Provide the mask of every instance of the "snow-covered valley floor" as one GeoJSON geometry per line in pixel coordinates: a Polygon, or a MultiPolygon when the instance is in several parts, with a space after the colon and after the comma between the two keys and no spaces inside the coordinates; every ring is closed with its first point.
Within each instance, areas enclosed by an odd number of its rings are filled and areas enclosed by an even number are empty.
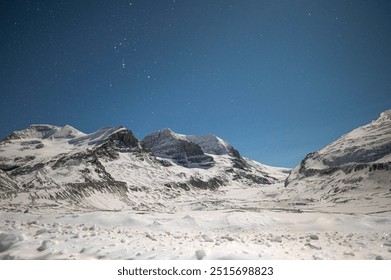
{"type": "Polygon", "coordinates": [[[304,259],[391,259],[391,216],[389,212],[375,214],[331,212],[319,209],[306,209],[299,212],[273,206],[274,196],[272,190],[250,188],[246,190],[233,189],[225,194],[219,193],[215,197],[209,193],[192,199],[173,202],[177,207],[174,211],[160,212],[126,210],[120,211],[81,211],[42,209],[32,209],[27,213],[11,211],[4,208],[0,211],[0,259],[139,259],[143,260],[154,259],[160,260],[175,259],[304,259]]]}
{"type": "Polygon", "coordinates": [[[26,214],[5,212],[1,213],[0,240],[1,259],[213,259],[391,259],[390,217],[385,215],[356,215],[313,213],[297,213],[266,211],[257,212],[234,210],[218,210],[216,211],[196,211],[171,214],[122,212],[95,212],[71,214],[26,214]]]}

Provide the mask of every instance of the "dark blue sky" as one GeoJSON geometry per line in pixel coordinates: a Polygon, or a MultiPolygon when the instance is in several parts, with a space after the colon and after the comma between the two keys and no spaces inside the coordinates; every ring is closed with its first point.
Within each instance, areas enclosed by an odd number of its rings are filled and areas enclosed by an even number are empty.
{"type": "Polygon", "coordinates": [[[0,62],[0,139],[14,130],[22,129],[33,123],[69,124],[85,132],[92,132],[103,126],[124,125],[133,131],[139,139],[156,130],[167,127],[184,134],[215,134],[231,143],[244,155],[270,165],[293,167],[308,153],[318,149],[353,129],[376,118],[380,112],[391,108],[391,1],[241,0],[194,0],[64,1],[9,1],[1,1],[0,62]]]}

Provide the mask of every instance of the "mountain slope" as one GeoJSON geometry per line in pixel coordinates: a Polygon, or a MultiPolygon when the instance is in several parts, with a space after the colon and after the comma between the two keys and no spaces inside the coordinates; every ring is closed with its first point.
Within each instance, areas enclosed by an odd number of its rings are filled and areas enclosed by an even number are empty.
{"type": "Polygon", "coordinates": [[[138,210],[155,209],[169,209],[177,207],[177,198],[197,201],[195,194],[209,190],[222,190],[226,188],[243,188],[264,186],[284,181],[287,175],[287,169],[269,167],[241,157],[237,151],[225,141],[215,136],[202,137],[181,135],[167,129],[153,133],[140,141],[125,127],[105,127],[87,135],[69,126],[61,127],[49,125],[33,125],[23,130],[14,132],[0,143],[0,207],[12,207],[19,210],[28,207],[64,207],[82,209],[134,209],[138,210]]]}
{"type": "Polygon", "coordinates": [[[391,110],[382,113],[378,119],[365,126],[359,127],[318,151],[310,154],[291,172],[285,183],[287,191],[283,196],[291,198],[293,202],[303,204],[313,204],[332,203],[338,205],[343,205],[355,208],[372,208],[378,211],[391,210],[391,110]]]}

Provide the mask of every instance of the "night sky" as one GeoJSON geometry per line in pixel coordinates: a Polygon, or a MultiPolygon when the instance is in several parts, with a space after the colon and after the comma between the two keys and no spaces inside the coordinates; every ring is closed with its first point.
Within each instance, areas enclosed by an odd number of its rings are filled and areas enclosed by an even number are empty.
{"type": "Polygon", "coordinates": [[[85,0],[27,1],[8,0],[1,1],[0,62],[0,138],[34,123],[44,123],[62,126],[68,124],[88,134],[104,126],[122,125],[132,130],[139,139],[152,132],[166,127],[183,134],[214,134],[228,141],[240,151],[242,155],[270,165],[292,167],[300,162],[307,153],[318,149],[357,127],[377,118],[380,112],[391,108],[391,1],[243,0],[172,0],[89,1],[85,0]]]}

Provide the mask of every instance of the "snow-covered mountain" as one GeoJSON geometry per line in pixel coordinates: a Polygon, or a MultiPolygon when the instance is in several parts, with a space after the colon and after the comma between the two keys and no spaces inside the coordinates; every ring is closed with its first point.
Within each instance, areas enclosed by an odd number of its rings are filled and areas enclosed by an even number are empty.
{"type": "Polygon", "coordinates": [[[164,158],[168,158],[174,161],[178,164],[187,167],[209,167],[213,166],[215,162],[213,157],[209,155],[227,155],[232,157],[232,160],[236,162],[236,167],[243,169],[246,167],[246,162],[240,155],[238,151],[225,141],[214,135],[205,135],[201,136],[191,135],[185,135],[176,133],[169,129],[163,129],[146,136],[142,141],[143,145],[155,155],[164,158]]]}
{"type": "Polygon", "coordinates": [[[214,160],[212,156],[206,155],[201,147],[196,143],[187,139],[185,135],[178,134],[169,129],[165,129],[160,131],[153,133],[145,137],[142,142],[143,142],[144,146],[148,149],[156,156],[173,160],[176,163],[182,166],[187,167],[210,167],[214,164],[214,160]]]}
{"type": "Polygon", "coordinates": [[[333,203],[330,205],[347,205],[356,209],[371,208],[381,211],[390,211],[391,207],[391,109],[382,113],[379,118],[366,125],[356,129],[316,152],[311,153],[296,167],[292,171],[285,183],[287,190],[283,196],[302,206],[309,205],[320,205],[324,203],[333,203]]]}
{"type": "Polygon", "coordinates": [[[242,157],[233,147],[223,140],[213,135],[203,136],[192,136],[182,135],[166,129],[150,134],[140,141],[125,127],[105,127],[91,134],[85,134],[70,126],[59,127],[51,125],[32,125],[25,129],[14,132],[0,142],[0,204],[17,209],[36,206],[85,208],[92,209],[163,209],[176,207],[173,198],[180,196],[194,197],[192,193],[208,190],[222,190],[226,188],[258,187],[284,181],[288,173],[287,169],[270,167],[242,157]]]}
{"type": "Polygon", "coordinates": [[[269,259],[391,259],[390,215],[391,187],[390,157],[391,153],[391,111],[387,111],[370,124],[356,129],[315,153],[310,154],[288,175],[289,169],[272,167],[241,157],[238,151],[225,141],[213,135],[201,136],[182,135],[166,129],[152,133],[140,141],[125,127],[105,127],[93,133],[85,134],[69,126],[33,125],[21,131],[14,132],[0,143],[0,259],[269,259]],[[98,211],[94,210],[123,210],[119,211],[98,211]]]}

